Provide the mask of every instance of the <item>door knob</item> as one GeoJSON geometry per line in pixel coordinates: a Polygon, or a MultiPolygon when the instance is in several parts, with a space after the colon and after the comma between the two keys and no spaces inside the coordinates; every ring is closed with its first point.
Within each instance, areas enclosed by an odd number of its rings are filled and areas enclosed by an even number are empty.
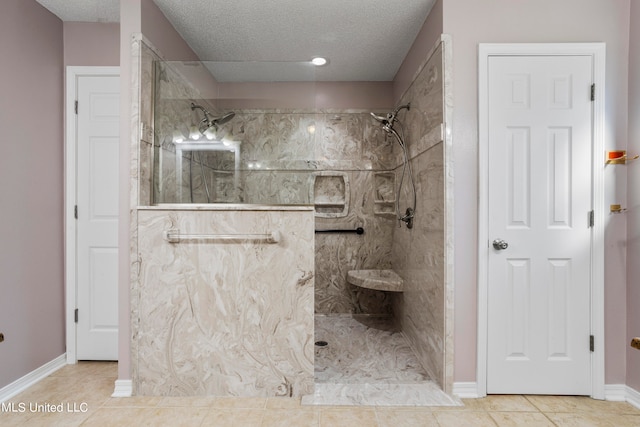
{"type": "Polygon", "coordinates": [[[508,243],[505,241],[501,239],[495,239],[492,243],[494,248],[497,250],[504,250],[508,248],[508,243]]]}

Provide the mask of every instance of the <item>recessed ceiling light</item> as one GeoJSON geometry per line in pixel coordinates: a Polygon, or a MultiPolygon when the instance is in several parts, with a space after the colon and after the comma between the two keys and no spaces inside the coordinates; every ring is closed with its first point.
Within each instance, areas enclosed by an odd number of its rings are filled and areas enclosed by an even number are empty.
{"type": "Polygon", "coordinates": [[[328,60],[322,57],[314,57],[311,61],[314,65],[318,66],[322,66],[326,64],[327,64],[328,60]]]}

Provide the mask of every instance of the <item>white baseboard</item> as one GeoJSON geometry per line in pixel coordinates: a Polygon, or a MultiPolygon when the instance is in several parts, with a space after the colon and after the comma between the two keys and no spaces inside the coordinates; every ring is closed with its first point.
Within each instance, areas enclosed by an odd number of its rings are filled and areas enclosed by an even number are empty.
{"type": "MultiPolygon", "coordinates": [[[[611,384],[609,385],[605,385],[605,399],[609,401],[618,401],[627,402],[640,409],[640,393],[632,388],[627,386],[624,384],[611,384]]],[[[458,382],[453,384],[453,395],[454,395],[460,398],[479,398],[481,397],[477,389],[477,383],[473,382],[458,382]]]]}
{"type": "Polygon", "coordinates": [[[626,401],[628,393],[627,390],[627,386],[623,384],[610,384],[605,386],[605,400],[610,401],[622,401],[622,402],[626,401]]]}
{"type": "Polygon", "coordinates": [[[4,402],[20,393],[49,375],[63,367],[67,364],[66,358],[66,354],[62,354],[54,359],[4,387],[0,391],[0,402],[4,402]]]}
{"type": "Polygon", "coordinates": [[[132,397],[132,380],[115,380],[115,386],[114,391],[112,397],[132,397]]]}
{"type": "Polygon", "coordinates": [[[640,392],[639,392],[632,388],[625,385],[627,393],[626,401],[632,405],[637,408],[640,408],[640,392]]]}
{"type": "Polygon", "coordinates": [[[612,385],[605,385],[605,399],[611,401],[625,401],[637,408],[640,408],[640,392],[639,392],[632,388],[623,384],[614,384],[612,385]]]}
{"type": "Polygon", "coordinates": [[[453,392],[452,394],[460,398],[479,398],[481,397],[478,391],[476,382],[455,382],[453,385],[453,392]]]}

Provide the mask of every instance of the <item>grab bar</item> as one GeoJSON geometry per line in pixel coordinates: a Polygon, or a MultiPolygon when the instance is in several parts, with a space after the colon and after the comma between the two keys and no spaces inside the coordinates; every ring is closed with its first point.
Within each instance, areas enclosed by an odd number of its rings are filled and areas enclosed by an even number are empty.
{"type": "Polygon", "coordinates": [[[180,234],[178,229],[164,231],[163,235],[164,239],[171,243],[179,243],[185,240],[208,240],[231,241],[248,240],[256,242],[271,243],[278,243],[281,237],[279,231],[275,231],[267,234],[180,234]]]}
{"type": "Polygon", "coordinates": [[[364,229],[363,227],[359,227],[355,229],[331,229],[315,230],[315,233],[354,233],[360,235],[364,234],[364,229]]]}

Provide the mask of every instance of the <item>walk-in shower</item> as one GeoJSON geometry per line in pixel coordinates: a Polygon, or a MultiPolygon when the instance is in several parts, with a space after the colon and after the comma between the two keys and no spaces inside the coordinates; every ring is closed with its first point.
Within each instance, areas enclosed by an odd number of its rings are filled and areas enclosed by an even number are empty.
{"type": "MultiPolygon", "coordinates": [[[[154,126],[148,142],[142,140],[141,159],[141,177],[153,177],[153,182],[138,186],[151,194],[138,220],[139,244],[145,269],[136,288],[143,321],[136,336],[136,385],[141,394],[200,394],[255,397],[304,396],[304,404],[379,405],[447,405],[456,403],[444,391],[451,391],[452,372],[449,306],[452,299],[446,289],[448,266],[444,214],[451,211],[446,207],[443,131],[443,81],[441,49],[437,47],[410,88],[386,111],[373,104],[368,109],[318,108],[314,79],[296,85],[295,101],[288,90],[281,98],[272,83],[261,83],[270,95],[233,95],[223,79],[197,93],[185,76],[197,74],[194,64],[157,61],[154,83],[154,105],[141,111],[152,112],[154,126]],[[182,244],[165,241],[161,232],[177,229],[183,234],[202,236],[266,234],[278,230],[283,240],[273,244],[243,242],[239,245],[212,241],[182,244]],[[349,282],[349,271],[391,270],[402,278],[402,292],[363,286],[349,282]],[[305,259],[294,268],[288,265],[294,254],[305,259]],[[176,332],[163,335],[158,330],[176,332]]],[[[206,75],[218,65],[202,64],[200,71],[206,75]]]]}
{"type": "Polygon", "coordinates": [[[391,134],[395,137],[403,152],[403,167],[398,187],[395,208],[398,221],[403,221],[409,229],[413,228],[413,220],[415,215],[417,198],[416,190],[413,175],[412,169],[404,136],[404,129],[402,124],[397,117],[400,111],[404,109],[410,110],[410,103],[398,107],[384,117],[371,112],[371,116],[376,120],[382,124],[382,129],[389,134],[391,134]],[[399,201],[403,186],[405,175],[407,171],[413,195],[413,206],[407,208],[404,214],[401,213],[399,201]],[[394,127],[395,123],[399,124],[400,133],[394,127]]]}

